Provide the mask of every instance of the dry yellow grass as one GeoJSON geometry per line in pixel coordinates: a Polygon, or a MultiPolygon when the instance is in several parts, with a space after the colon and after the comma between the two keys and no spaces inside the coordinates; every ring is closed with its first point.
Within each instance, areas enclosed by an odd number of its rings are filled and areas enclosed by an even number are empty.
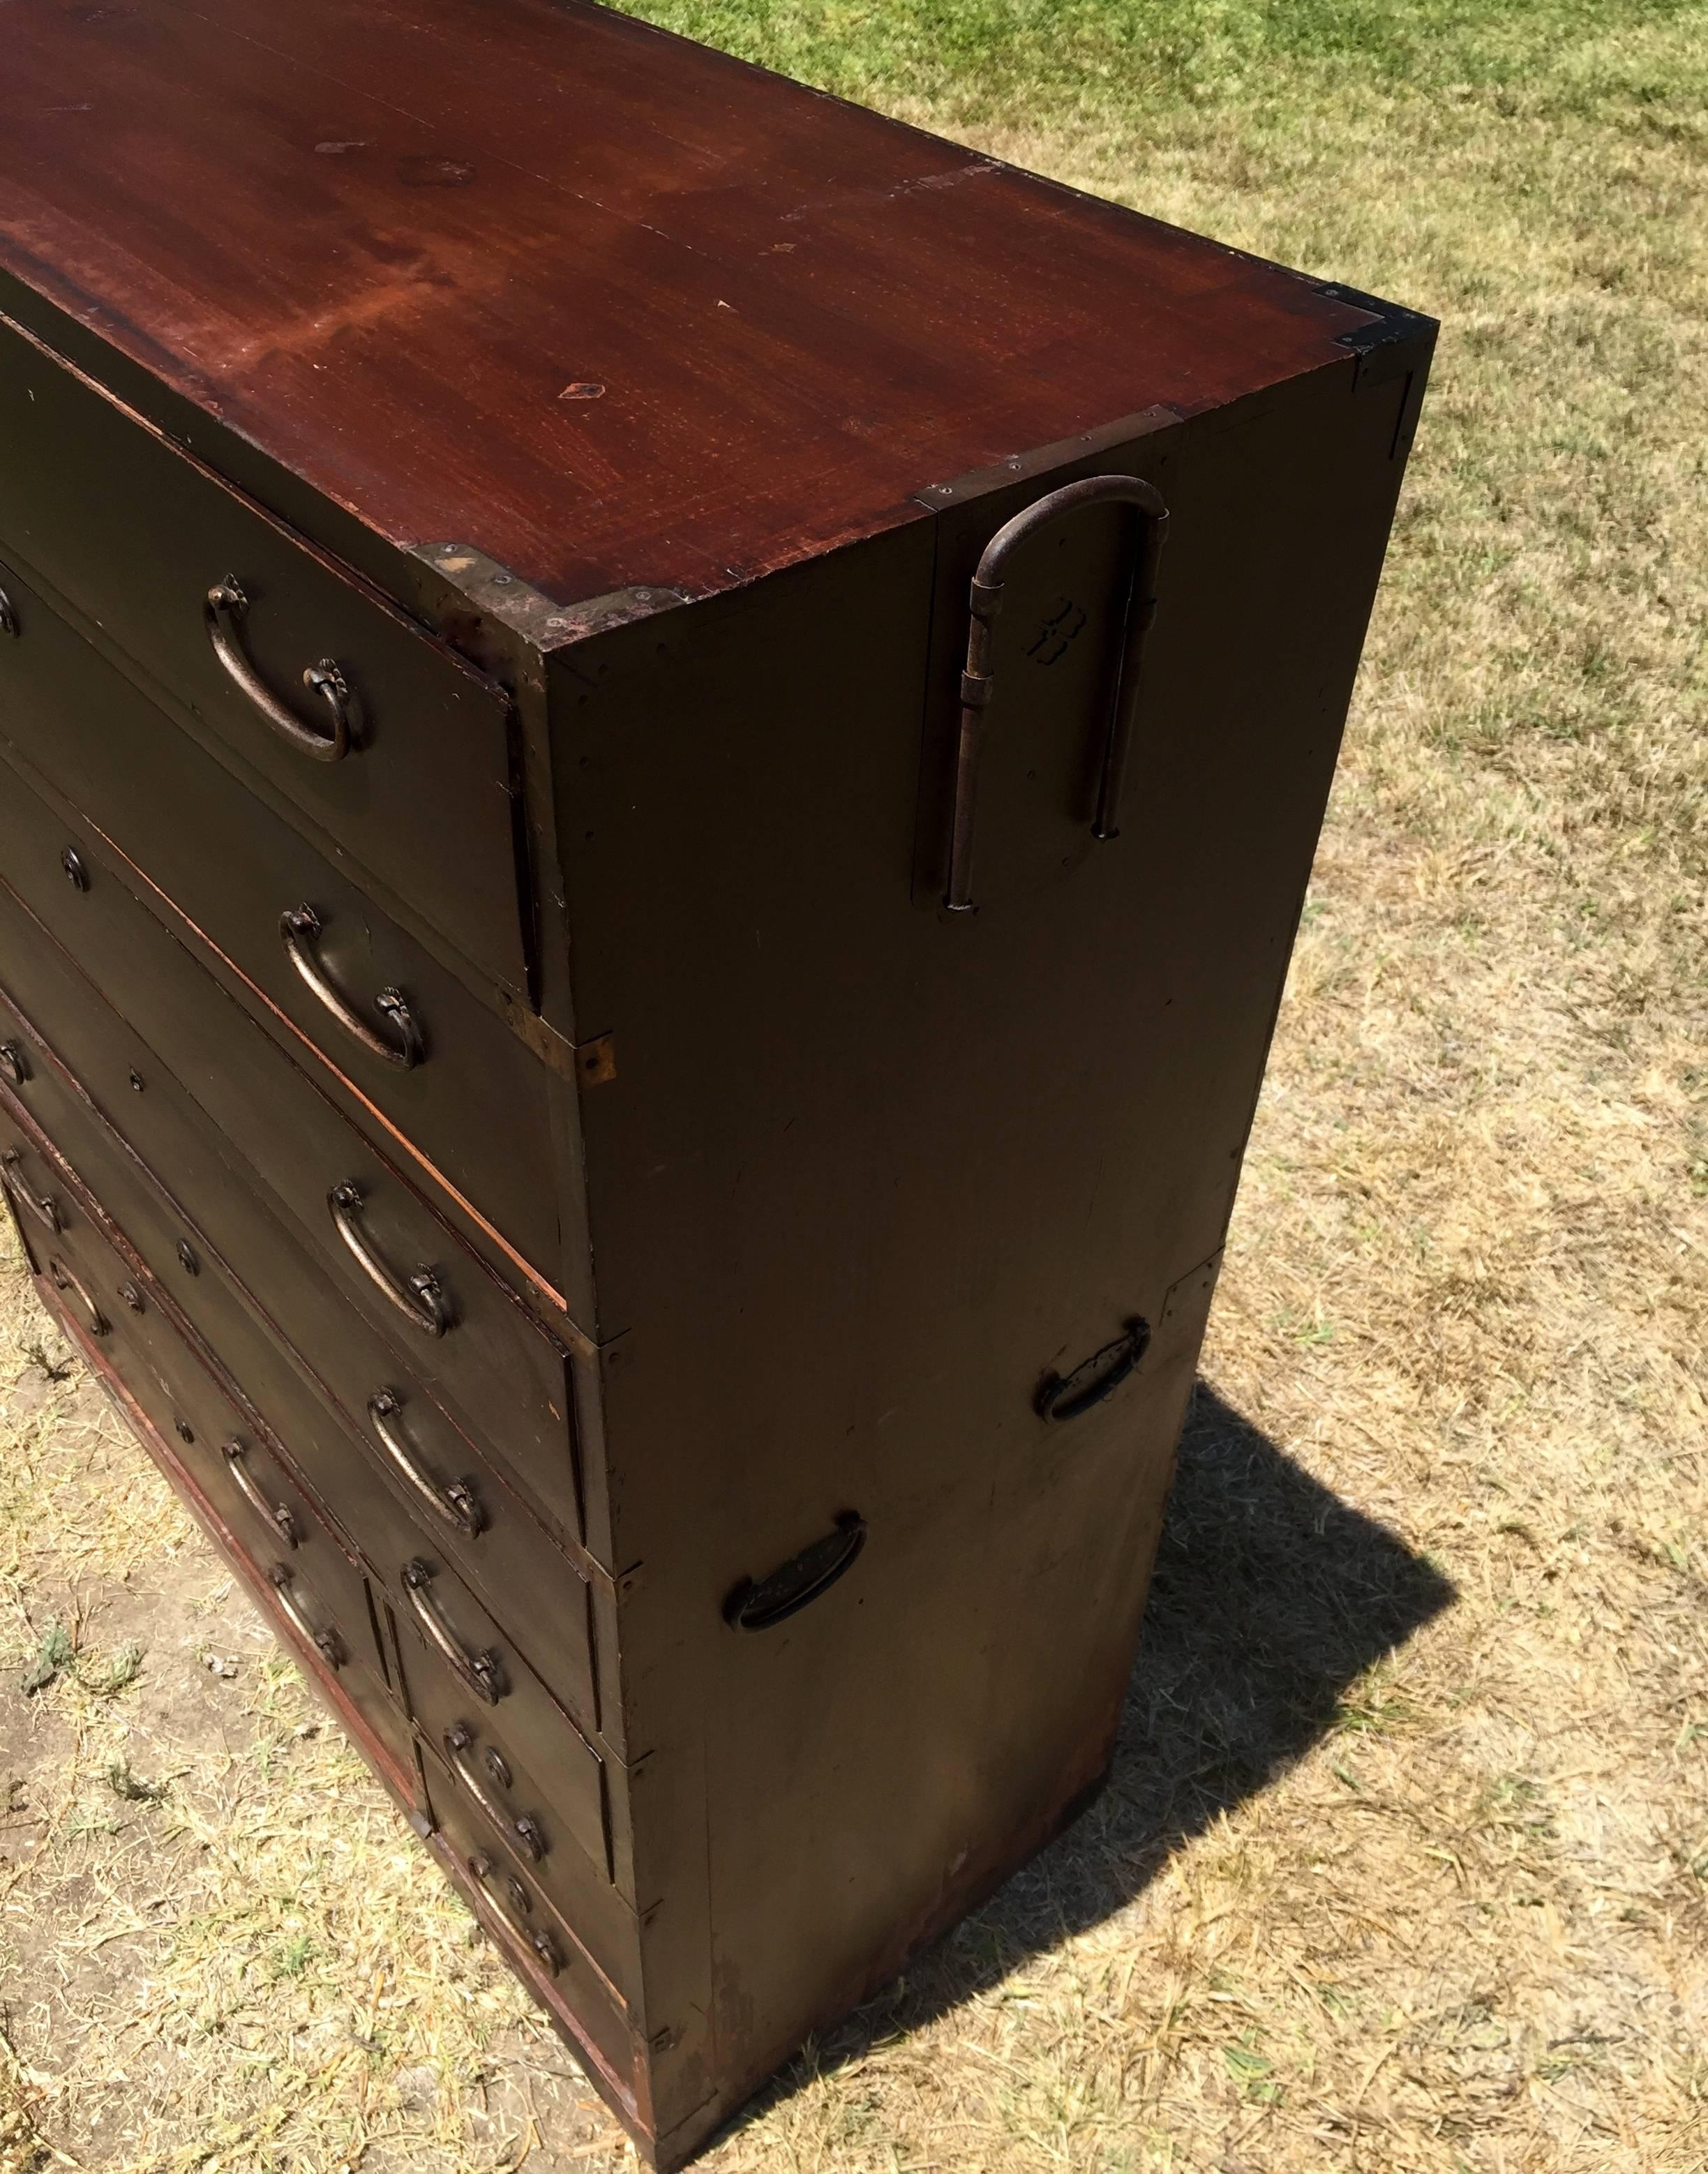
{"type": "MultiPolygon", "coordinates": [[[[1251,1154],[1113,1792],[1078,1830],[792,2074],[705,2162],[710,2174],[1140,2173],[1696,2174],[1708,2166],[1708,1560],[1705,1539],[1705,628],[1708,628],[1708,135],[1705,18],[1660,13],[1434,89],[1312,63],[1141,122],[1098,96],[1049,133],[941,111],[992,149],[1230,240],[1435,310],[1447,325],[1251,1154]]],[[[616,2167],[624,2149],[453,1901],[417,1875],[414,1847],[86,1384],[44,1376],[56,1348],[13,1268],[0,1322],[0,1728],[12,1789],[0,1866],[0,2168],[286,2174],[616,2167]],[[25,1703],[16,1687],[52,1615],[77,1628],[77,1662],[25,1703]],[[108,1771],[167,1789],[159,1803],[118,1796],[108,1771]]]]}

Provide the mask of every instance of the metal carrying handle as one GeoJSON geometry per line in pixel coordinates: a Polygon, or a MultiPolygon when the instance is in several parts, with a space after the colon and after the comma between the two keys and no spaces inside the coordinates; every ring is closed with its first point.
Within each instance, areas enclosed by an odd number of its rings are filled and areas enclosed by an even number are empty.
{"type": "Polygon", "coordinates": [[[342,759],[350,749],[351,698],[347,683],[336,661],[327,657],[304,670],[303,684],[324,703],[331,717],[331,733],[322,733],[305,726],[271,692],[257,675],[241,646],[241,625],[250,600],[235,576],[229,575],[206,592],[204,620],[214,652],[224,670],[269,727],[288,743],[312,759],[329,762],[342,759]]]}
{"type": "Polygon", "coordinates": [[[1092,835],[1101,841],[1114,839],[1139,690],[1143,646],[1155,614],[1157,574],[1170,515],[1157,489],[1140,479],[1107,474],[1068,484],[1045,496],[1005,523],[986,545],[970,583],[969,635],[961,686],[961,716],[955,754],[945,906],[954,912],[973,911],[970,887],[977,788],[986,720],[994,692],[994,623],[1003,605],[1006,564],[1015,549],[1052,521],[1091,504],[1124,503],[1138,508],[1139,536],[1123,610],[1122,651],[1103,750],[1092,835]]]}
{"type": "Polygon", "coordinates": [[[465,1686],[484,1703],[495,1706],[508,1690],[500,1655],[491,1649],[470,1653],[441,1610],[431,1593],[433,1572],[428,1565],[416,1558],[403,1566],[402,1579],[412,1609],[429,1641],[465,1686]]]}
{"type": "Polygon", "coordinates": [[[475,1733],[466,1723],[459,1722],[443,1733],[443,1744],[452,1774],[481,1813],[513,1847],[520,1848],[532,1863],[538,1863],[547,1852],[547,1841],[537,1821],[526,1815],[512,1818],[508,1810],[493,1798],[465,1755],[476,1744],[475,1733]]]}
{"type": "Polygon", "coordinates": [[[15,608],[9,596],[3,588],[0,588],[0,637],[16,637],[20,631],[15,608]]]}
{"type": "Polygon", "coordinates": [[[305,1616],[292,1589],[293,1572],[286,1565],[275,1565],[268,1572],[279,1606],[300,1636],[314,1647],[334,1671],[341,1669],[349,1658],[348,1649],[334,1625],[317,1631],[305,1616]]]}
{"type": "Polygon", "coordinates": [[[1141,1362],[1150,1340],[1150,1325],[1140,1317],[1130,1322],[1122,1335],[1100,1349],[1065,1376],[1053,1372],[1046,1376],[1038,1390],[1035,1406],[1042,1418],[1055,1422],[1071,1420],[1100,1403],[1126,1381],[1141,1362]]]}
{"type": "Polygon", "coordinates": [[[400,1277],[374,1250],[357,1219],[364,1199],[358,1186],[348,1182],[334,1186],[327,1197],[336,1229],[365,1272],[386,1298],[419,1330],[435,1338],[443,1335],[452,1322],[441,1285],[431,1274],[423,1269],[407,1278],[400,1277]]]}
{"type": "Polygon", "coordinates": [[[500,1867],[486,1851],[473,1852],[466,1860],[469,1872],[511,1929],[552,1977],[559,1975],[564,1966],[564,1957],[557,1943],[545,1929],[530,1925],[527,1920],[532,1909],[532,1899],[520,1879],[506,1874],[497,1893],[491,1881],[500,1867]]]}
{"type": "Polygon", "coordinates": [[[0,1185],[16,1206],[51,1235],[62,1235],[65,1226],[59,1206],[51,1194],[36,1195],[30,1191],[22,1175],[21,1152],[14,1147],[0,1154],[0,1185]]]}
{"type": "Polygon", "coordinates": [[[221,1453],[229,1472],[243,1498],[269,1527],[283,1537],[288,1545],[294,1549],[300,1545],[301,1535],[294,1516],[286,1502],[270,1503],[248,1467],[246,1445],[235,1438],[221,1445],[221,1453]]]}
{"type": "Polygon", "coordinates": [[[0,1041],[0,1069],[14,1087],[21,1088],[30,1076],[30,1070],[22,1045],[14,1040],[0,1041]]]}
{"type": "Polygon", "coordinates": [[[392,986],[379,991],[374,1006],[397,1033],[395,1043],[376,1032],[354,1009],[329,978],[312,947],[323,933],[323,923],[311,906],[305,902],[286,911],[280,918],[280,933],[288,958],[300,977],[342,1029],[369,1054],[398,1068],[412,1068],[424,1060],[424,1049],[419,1029],[401,991],[392,986]]]}
{"type": "Polygon", "coordinates": [[[88,1317],[88,1328],[92,1337],[100,1338],[108,1334],[111,1326],[85,1284],[56,1256],[49,1263],[48,1274],[56,1288],[62,1293],[69,1290],[79,1301],[88,1317]]]}
{"type": "Polygon", "coordinates": [[[868,1528],[864,1519],[851,1511],[839,1516],[831,1533],[808,1547],[760,1582],[744,1578],[729,1594],[724,1606],[725,1619],[736,1629],[760,1631],[784,1621],[827,1592],[851,1566],[865,1544],[868,1528]]]}
{"type": "Polygon", "coordinates": [[[412,1447],[391,1423],[402,1409],[402,1400],[391,1388],[381,1388],[369,1400],[367,1409],[372,1426],[393,1468],[439,1519],[471,1539],[484,1530],[486,1521],[481,1504],[473,1489],[464,1481],[441,1484],[421,1467],[412,1447]]]}

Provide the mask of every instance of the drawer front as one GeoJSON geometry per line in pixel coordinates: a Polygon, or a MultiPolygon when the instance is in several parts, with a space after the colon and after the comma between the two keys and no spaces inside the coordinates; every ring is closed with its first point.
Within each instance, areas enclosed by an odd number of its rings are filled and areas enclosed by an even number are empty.
{"type": "MultiPolygon", "coordinates": [[[[527,1626],[522,1643],[562,1695],[592,1722],[597,1711],[592,1661],[591,1598],[587,1581],[442,1412],[423,1395],[390,1386],[406,1377],[392,1355],[324,1283],[311,1262],[266,1208],[218,1165],[169,1079],[157,1074],[129,1114],[147,1115],[149,1139],[164,1167],[213,1206],[208,1218],[189,1216],[37,1045],[37,1031],[0,986],[0,1046],[21,1053],[25,1076],[0,1086],[0,1113],[15,1095],[94,1196],[103,1201],[179,1307],[272,1426],[323,1506],[359,1549],[396,1553],[400,1520],[448,1550],[502,1620],[521,1612],[527,1626]],[[367,1440],[324,1376],[386,1391],[392,1410],[369,1413],[370,1427],[397,1447],[367,1440]],[[430,1490],[445,1512],[430,1522],[424,1499],[430,1490]],[[254,1294],[252,1278],[269,1290],[266,1306],[254,1294]],[[404,1481],[399,1465],[406,1457],[417,1481],[404,1481]],[[303,1347],[284,1341],[307,1331],[303,1347]]],[[[102,1000],[68,965],[61,976],[68,1013],[83,1014],[84,1045],[103,1047],[102,1000]]],[[[20,912],[0,888],[0,936],[14,958],[20,912]]],[[[124,1046],[107,1030],[117,1073],[124,1046]]],[[[0,1126],[9,1148],[29,1144],[0,1126]]]]}
{"type": "MultiPolygon", "coordinates": [[[[576,1847],[609,1878],[603,1761],[436,1547],[381,1488],[365,1501],[359,1545],[394,1594],[401,1645],[408,1652],[410,1708],[427,1729],[454,1730],[455,1719],[445,1719],[447,1701],[474,1711],[502,1710],[508,1735],[534,1748],[533,1764],[550,1788],[550,1826],[562,1823],[562,1848],[576,1847]]],[[[188,1447],[203,1437],[209,1497],[236,1531],[245,1533],[275,1506],[259,1511],[244,1483],[256,1473],[246,1457],[215,1456],[239,1416],[167,1321],[160,1300],[167,1287],[153,1271],[140,1286],[135,1271],[111,1248],[51,1171],[0,1109],[0,1176],[16,1213],[36,1229],[35,1260],[95,1336],[143,1356],[184,1406],[167,1430],[188,1447]]],[[[359,1586],[361,1576],[315,1520],[311,1525],[359,1586]]],[[[278,1541],[260,1560],[270,1576],[278,1571],[285,1549],[278,1541]]],[[[286,1506],[292,1517],[305,1501],[293,1482],[286,1506]]],[[[269,1486],[278,1484],[285,1468],[268,1458],[269,1486]]],[[[246,1448],[256,1441],[254,1429],[235,1425],[246,1448]]],[[[557,1837],[542,1827],[543,1858],[557,1837]]],[[[575,1577],[560,1556],[558,1574],[575,1577]]],[[[148,1409],[143,1385],[134,1392],[148,1409]]]]}
{"type": "Polygon", "coordinates": [[[422,1739],[440,1762],[451,1794],[487,1841],[496,1840],[526,1862],[531,1878],[619,1989],[638,1999],[638,1935],[634,1910],[608,1876],[603,1823],[609,1814],[603,1784],[608,1777],[578,1741],[564,1737],[554,1721],[543,1728],[535,1727],[536,1701],[518,1708],[513,1698],[492,1706],[472,1696],[409,1632],[404,1608],[393,1599],[405,1692],[422,1739]]]}
{"type": "MultiPolygon", "coordinates": [[[[523,1473],[561,1475],[565,1467],[571,1383],[567,1351],[179,944],[127,890],[89,835],[66,839],[62,825],[39,836],[27,866],[5,871],[11,884],[95,981],[152,1055],[142,1074],[163,1068],[173,1074],[279,1203],[333,1283],[410,1358],[415,1375],[452,1408],[472,1434],[523,1473]],[[68,846],[75,852],[78,879],[68,883],[59,857],[68,846]]],[[[8,962],[13,993],[55,1046],[64,1046],[52,965],[37,947],[8,962]]],[[[75,1070],[93,1080],[83,1057],[64,1049],[75,1070]]]]}
{"type": "Polygon", "coordinates": [[[30,1241],[45,1281],[113,1366],[127,1389],[192,1476],[267,1585],[273,1614],[309,1646],[405,1771],[413,1763],[408,1728],[386,1683],[365,1578],[320,1522],[298,1489],[165,1319],[144,1283],[62,1191],[50,1187],[63,1226],[51,1241],[36,1230],[30,1241]]]}
{"type": "Polygon", "coordinates": [[[636,2070],[635,2035],[621,1998],[572,1933],[553,1912],[528,1868],[495,1841],[486,1823],[469,1809],[442,1766],[430,1752],[424,1758],[429,1808],[442,1841],[481,1894],[484,1906],[505,1944],[570,2013],[582,2034],[626,2094],[631,2093],[636,2070]]]}
{"type": "Polygon", "coordinates": [[[552,1855],[571,1863],[577,1854],[607,1883],[611,1876],[604,1761],[550,1694],[489,1613],[435,1551],[400,1529],[369,1556],[393,1602],[406,1705],[426,1740],[441,1752],[462,1728],[496,1745],[511,1766],[552,1855]]]}
{"type": "MultiPolygon", "coordinates": [[[[10,1005],[21,1010],[145,1163],[161,1174],[180,1210],[199,1225],[283,1336],[387,1460],[370,1402],[388,1388],[400,1408],[388,1422],[393,1437],[414,1448],[421,1470],[462,1479],[472,1461],[476,1490],[492,1512],[474,1554],[495,1560],[503,1549],[485,1543],[501,1530],[497,1512],[510,1493],[488,1467],[485,1455],[427,1391],[412,1359],[349,1306],[326,1278],[322,1266],[259,1196],[241,1162],[214,1133],[192,1096],[75,968],[3,881],[0,881],[0,981],[10,1005]]],[[[581,1534],[573,1428],[561,1430],[550,1452],[505,1466],[538,1517],[575,1541],[581,1534]]],[[[0,1052],[0,1075],[15,1086],[52,1138],[63,1140],[71,1160],[105,1154],[95,1141],[83,1097],[57,1082],[49,1066],[23,1083],[0,1052]]],[[[112,884],[97,907],[141,911],[112,884]]],[[[108,1183],[138,1185],[136,1175],[114,1174],[108,1183]]],[[[491,1576],[507,1583],[509,1571],[495,1562],[491,1576]]]]}
{"type": "Polygon", "coordinates": [[[205,744],[237,767],[251,766],[502,987],[524,995],[526,968],[514,816],[511,705],[502,691],[366,587],[4,321],[0,323],[0,556],[17,555],[41,573],[186,710],[205,744]],[[349,724],[348,752],[324,760],[340,711],[349,724]],[[215,608],[209,593],[235,580],[246,603],[215,608]]]}
{"type": "MultiPolygon", "coordinates": [[[[554,1289],[562,1281],[549,1081],[541,1060],[308,842],[273,814],[44,605],[13,572],[0,565],[16,632],[0,644],[0,734],[107,838],[260,994],[259,1015],[293,1043],[292,1025],[554,1289]]],[[[41,827],[35,804],[21,803],[5,818],[8,858],[45,852],[60,825],[41,827]]]]}

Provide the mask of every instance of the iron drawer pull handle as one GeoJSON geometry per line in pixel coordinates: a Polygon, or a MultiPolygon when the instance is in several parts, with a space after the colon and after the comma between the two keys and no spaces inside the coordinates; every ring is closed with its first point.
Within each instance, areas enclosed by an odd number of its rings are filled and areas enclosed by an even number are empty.
{"type": "Polygon", "coordinates": [[[328,1195],[328,1203],[337,1230],[364,1271],[386,1299],[419,1329],[435,1338],[443,1335],[452,1322],[441,1287],[432,1274],[422,1270],[405,1279],[396,1274],[373,1249],[357,1219],[363,1196],[354,1183],[344,1182],[333,1187],[328,1195]]]}
{"type": "Polygon", "coordinates": [[[90,1334],[98,1338],[109,1333],[110,1324],[84,1284],[56,1256],[49,1263],[49,1275],[56,1288],[62,1292],[71,1291],[81,1303],[88,1317],[88,1325],[90,1334]]]}
{"type": "Polygon", "coordinates": [[[0,588],[0,637],[16,637],[19,631],[16,611],[10,598],[3,588],[0,588]]]}
{"type": "Polygon", "coordinates": [[[373,1428],[395,1469],[437,1517],[469,1538],[476,1537],[484,1528],[486,1522],[480,1502],[471,1487],[461,1480],[442,1485],[421,1468],[411,1447],[391,1423],[401,1409],[401,1398],[390,1388],[381,1388],[370,1398],[367,1408],[373,1428]]]}
{"type": "Polygon", "coordinates": [[[1046,1374],[1038,1390],[1035,1406],[1041,1418],[1057,1422],[1070,1420],[1098,1405],[1120,1387],[1138,1366],[1148,1348],[1151,1333],[1148,1322],[1138,1317],[1129,1323],[1122,1335],[1102,1348],[1066,1376],[1046,1374]]]}
{"type": "Polygon", "coordinates": [[[322,933],[322,922],[311,905],[305,903],[286,911],[280,917],[280,932],[288,957],[295,971],[341,1028],[370,1054],[399,1068],[412,1068],[422,1061],[424,1052],[419,1030],[402,992],[395,987],[382,988],[374,1000],[376,1009],[397,1032],[395,1043],[376,1032],[356,1012],[327,976],[312,947],[322,933]]]}
{"type": "Polygon", "coordinates": [[[229,677],[272,728],[293,746],[316,760],[330,762],[341,759],[349,752],[350,699],[349,687],[336,662],[327,657],[304,670],[303,684],[326,705],[331,717],[331,733],[322,733],[305,726],[263,684],[242,649],[239,630],[250,601],[237,579],[230,575],[208,590],[204,607],[204,620],[215,656],[229,677]]]}
{"type": "Polygon", "coordinates": [[[1124,604],[1122,647],[1117,678],[1102,751],[1093,836],[1100,841],[1114,839],[1139,689],[1143,647],[1155,614],[1157,572],[1169,521],[1168,509],[1153,485],[1135,478],[1105,474],[1068,484],[1046,495],[1007,522],[986,546],[970,586],[968,641],[960,689],[960,722],[955,753],[945,906],[956,912],[971,911],[970,882],[978,780],[986,716],[995,688],[993,624],[1002,608],[1006,563],[1016,548],[1056,518],[1095,503],[1125,503],[1138,509],[1140,533],[1124,604]]]}
{"type": "Polygon", "coordinates": [[[23,1179],[20,1153],[14,1148],[0,1154],[0,1184],[14,1203],[51,1235],[60,1235],[64,1230],[63,1219],[57,1202],[50,1194],[35,1195],[23,1179]]]}
{"type": "Polygon", "coordinates": [[[270,1503],[248,1467],[246,1445],[235,1438],[221,1445],[221,1453],[228,1470],[242,1496],[268,1526],[279,1533],[292,1549],[300,1546],[301,1537],[295,1520],[287,1503],[270,1503]]]}
{"type": "Polygon", "coordinates": [[[21,1088],[30,1077],[30,1069],[21,1044],[13,1040],[0,1041],[0,1068],[14,1087],[21,1088]]]}
{"type": "Polygon", "coordinates": [[[505,1898],[495,1892],[491,1877],[500,1868],[484,1850],[474,1852],[467,1859],[468,1870],[499,1913],[548,1972],[555,1978],[565,1966],[561,1950],[549,1932],[527,1925],[524,1914],[532,1910],[532,1900],[520,1880],[511,1877],[504,1880],[505,1898]]]}
{"type": "Polygon", "coordinates": [[[488,1705],[496,1705],[508,1689],[499,1654],[489,1649],[471,1654],[438,1608],[431,1592],[433,1571],[418,1558],[403,1566],[402,1577],[412,1609],[432,1645],[465,1686],[488,1705]]]}
{"type": "Polygon", "coordinates": [[[838,1516],[833,1533],[801,1552],[762,1581],[743,1580],[728,1595],[724,1609],[726,1619],[734,1628],[754,1632],[768,1629],[800,1611],[834,1586],[852,1565],[864,1545],[868,1530],[864,1519],[851,1511],[838,1516]]]}
{"type": "Polygon", "coordinates": [[[293,1573],[287,1565],[276,1565],[268,1574],[283,1612],[300,1636],[318,1651],[333,1671],[341,1669],[349,1658],[348,1648],[334,1626],[316,1631],[307,1618],[292,1590],[293,1573]]]}
{"type": "Polygon", "coordinates": [[[461,1721],[444,1733],[443,1744],[453,1775],[484,1817],[502,1834],[511,1847],[521,1849],[532,1863],[538,1863],[546,1853],[548,1845],[538,1822],[525,1815],[515,1819],[487,1792],[478,1774],[463,1755],[476,1742],[473,1732],[461,1721]]]}

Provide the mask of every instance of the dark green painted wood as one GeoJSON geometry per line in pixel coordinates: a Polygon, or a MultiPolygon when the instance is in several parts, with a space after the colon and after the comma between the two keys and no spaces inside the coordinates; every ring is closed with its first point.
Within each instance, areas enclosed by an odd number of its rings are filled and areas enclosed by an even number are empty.
{"type": "Polygon", "coordinates": [[[246,780],[264,776],[338,846],[415,904],[488,976],[520,996],[528,987],[515,845],[511,706],[504,691],[367,587],[15,328],[0,320],[0,433],[9,450],[0,475],[0,559],[14,553],[62,591],[195,720],[204,744],[246,780]],[[251,599],[242,636],[257,675],[305,724],[322,726],[325,714],[301,684],[304,669],[332,657],[350,683],[359,714],[352,753],[337,763],[311,760],[275,734],[219,664],[203,620],[208,588],[234,575],[251,599]]]}
{"type": "MultiPolygon", "coordinates": [[[[573,1522],[575,1497],[569,1427],[573,1396],[570,1354],[461,1241],[408,1182],[378,1155],[124,887],[92,832],[76,834],[76,847],[91,875],[87,890],[74,889],[59,871],[59,833],[41,829],[11,874],[26,903],[92,973],[146,1055],[140,1071],[162,1067],[182,1084],[246,1176],[232,1182],[261,1185],[334,1287],[387,1339],[408,1353],[415,1377],[448,1405],[464,1431],[518,1468],[566,1524],[573,1522]],[[442,1281],[456,1323],[438,1338],[413,1330],[378,1294],[337,1234],[327,1202],[332,1187],[354,1182],[366,1201],[362,1220],[376,1247],[403,1274],[430,1268],[442,1281]]],[[[16,990],[51,1039],[57,1022],[52,970],[30,955],[6,965],[16,982],[27,972],[35,985],[16,990]]]]}
{"type": "MultiPolygon", "coordinates": [[[[264,808],[68,627],[14,567],[0,564],[0,586],[12,599],[19,632],[0,647],[0,736],[155,887],[154,902],[191,941],[198,933],[250,983],[250,1007],[289,1045],[295,1029],[552,1284],[561,1284],[565,1240],[554,1188],[538,1181],[552,1156],[548,1069],[516,1036],[371,903],[354,872],[336,865],[264,808]],[[401,1071],[367,1055],[333,1021],[289,963],[280,934],[280,916],[303,902],[314,906],[325,931],[314,947],[332,981],[373,1021],[372,997],[389,986],[400,988],[420,1022],[427,1054],[419,1067],[401,1071]]],[[[581,1261],[576,1303],[590,1309],[584,1241],[569,1252],[581,1261]]]]}

